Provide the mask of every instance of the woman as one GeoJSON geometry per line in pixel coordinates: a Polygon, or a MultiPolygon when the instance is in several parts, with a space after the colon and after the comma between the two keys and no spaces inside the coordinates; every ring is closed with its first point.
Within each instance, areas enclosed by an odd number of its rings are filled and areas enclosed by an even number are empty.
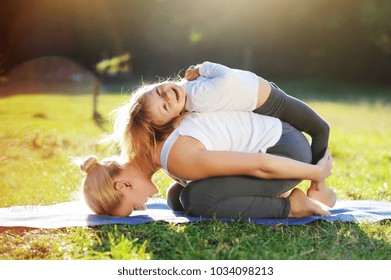
{"type": "MultiPolygon", "coordinates": [[[[89,205],[95,204],[110,205],[96,193],[103,191],[107,193],[112,192],[112,197],[121,197],[115,201],[109,198],[111,206],[101,213],[122,216],[128,215],[134,210],[145,207],[145,200],[157,190],[151,186],[150,177],[157,168],[164,167],[174,178],[191,180],[180,194],[181,204],[188,214],[200,216],[269,218],[298,217],[310,215],[330,215],[321,206],[307,196],[297,188],[287,197],[276,197],[297,185],[301,179],[319,181],[330,175],[332,161],[328,151],[316,166],[304,162],[311,162],[311,154],[308,142],[302,134],[288,124],[283,124],[277,119],[247,112],[220,112],[204,114],[192,114],[184,119],[168,138],[163,138],[156,141],[154,158],[152,158],[154,168],[149,171],[141,170],[136,157],[126,168],[113,173],[107,172],[110,179],[106,181],[106,189],[101,179],[97,189],[86,192],[92,184],[88,183],[93,176],[88,171],[84,186],[87,201],[90,200],[89,205]],[[234,138],[239,137],[239,144],[229,152],[217,151],[211,151],[213,144],[206,142],[223,143],[228,135],[235,142],[234,138]],[[149,187],[143,189],[140,184],[133,181],[136,177],[144,180],[149,187]],[[198,131],[206,137],[202,139],[193,133],[198,131]],[[248,147],[241,147],[246,140],[250,140],[248,147]],[[217,131],[221,134],[216,138],[212,131],[217,131]],[[212,197],[217,193],[224,194],[220,197],[212,197]],[[242,128],[241,134],[236,130],[242,128]],[[272,155],[273,153],[285,156],[272,155]]],[[[169,193],[170,205],[179,205],[174,194],[178,190],[177,185],[169,193]]],[[[98,166],[103,173],[104,165],[96,163],[91,172],[98,166]]],[[[320,194],[327,199],[329,194],[320,194]]],[[[126,124],[127,130],[133,126],[126,124]]]]}

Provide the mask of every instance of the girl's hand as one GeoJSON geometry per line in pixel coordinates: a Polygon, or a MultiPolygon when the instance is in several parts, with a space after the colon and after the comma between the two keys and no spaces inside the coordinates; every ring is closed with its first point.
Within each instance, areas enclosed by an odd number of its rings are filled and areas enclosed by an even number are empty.
{"type": "Polygon", "coordinates": [[[332,158],[330,154],[330,149],[329,147],[326,151],[324,156],[317,164],[321,169],[321,178],[325,178],[331,175],[332,174],[331,169],[332,171],[332,158]]]}
{"type": "Polygon", "coordinates": [[[193,65],[192,65],[186,70],[185,75],[185,79],[189,81],[195,80],[196,79],[200,76],[198,67],[197,67],[193,65]]]}

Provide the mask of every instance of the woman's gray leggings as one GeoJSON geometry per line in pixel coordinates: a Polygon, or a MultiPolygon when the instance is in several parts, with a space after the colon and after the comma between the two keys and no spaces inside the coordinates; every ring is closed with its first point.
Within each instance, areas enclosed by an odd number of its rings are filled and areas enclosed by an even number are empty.
{"type": "MultiPolygon", "coordinates": [[[[290,211],[290,204],[289,199],[276,197],[276,196],[289,190],[299,184],[302,180],[286,179],[263,179],[246,176],[225,176],[223,177],[214,177],[190,182],[185,188],[177,183],[172,184],[167,193],[167,200],[168,204],[173,210],[180,211],[184,211],[187,215],[204,217],[249,218],[287,218],[290,211]]],[[[311,163],[311,149],[307,140],[303,134],[288,124],[283,122],[283,132],[281,137],[277,144],[267,150],[267,153],[286,157],[307,163],[311,163]]]]}

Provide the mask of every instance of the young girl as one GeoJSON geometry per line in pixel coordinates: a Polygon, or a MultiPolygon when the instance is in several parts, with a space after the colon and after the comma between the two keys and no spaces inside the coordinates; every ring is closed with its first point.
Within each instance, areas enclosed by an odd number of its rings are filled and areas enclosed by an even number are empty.
{"type": "MultiPolygon", "coordinates": [[[[155,152],[156,141],[164,140],[180,121],[186,112],[237,111],[251,111],[261,114],[276,117],[292,125],[299,130],[305,132],[311,136],[312,163],[318,162],[323,156],[328,146],[329,132],[329,125],[305,103],[286,94],[275,85],[258,76],[251,72],[229,68],[220,64],[205,62],[199,65],[189,67],[185,74],[186,81],[165,82],[146,86],[139,89],[133,96],[130,102],[122,108],[123,113],[128,115],[125,128],[123,118],[118,118],[122,123],[116,123],[116,134],[120,135],[122,150],[127,155],[128,159],[136,157],[140,160],[140,165],[149,168],[155,152]]],[[[330,191],[323,180],[322,182],[312,182],[309,191],[313,196],[317,196],[316,192],[321,188],[326,188],[330,191]]]]}
{"type": "Polygon", "coordinates": [[[220,64],[207,62],[195,66],[190,66],[185,73],[186,81],[183,85],[166,83],[156,87],[152,92],[146,93],[146,109],[153,123],[162,126],[166,125],[185,110],[189,112],[234,111],[247,111],[276,117],[292,125],[299,130],[310,135],[312,139],[311,147],[313,156],[312,164],[318,162],[323,156],[328,146],[329,132],[329,125],[305,103],[288,95],[275,85],[256,75],[252,72],[229,68],[220,64]]]}

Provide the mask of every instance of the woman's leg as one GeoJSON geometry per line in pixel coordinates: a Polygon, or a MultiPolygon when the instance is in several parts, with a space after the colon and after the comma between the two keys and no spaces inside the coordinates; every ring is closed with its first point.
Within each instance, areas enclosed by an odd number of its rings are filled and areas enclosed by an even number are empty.
{"type": "Polygon", "coordinates": [[[269,148],[266,152],[270,154],[281,156],[296,160],[303,162],[310,163],[312,158],[312,154],[311,149],[307,140],[303,134],[291,125],[285,122],[282,122],[282,135],[278,142],[274,146],[269,148]]]}
{"type": "Polygon", "coordinates": [[[292,125],[297,129],[310,135],[312,139],[311,145],[312,153],[312,163],[316,163],[323,157],[328,145],[330,129],[328,124],[313,110],[305,103],[293,97],[288,95],[271,82],[271,87],[272,89],[269,97],[265,103],[253,112],[276,117],[292,125]]]}
{"type": "MultiPolygon", "coordinates": [[[[302,190],[296,188],[292,191],[288,198],[280,198],[272,196],[264,196],[260,191],[264,185],[260,182],[253,186],[254,181],[249,177],[235,177],[216,177],[193,182],[184,188],[183,187],[180,196],[180,200],[187,214],[193,216],[224,218],[276,218],[299,217],[314,215],[319,215],[328,216],[330,213],[326,211],[317,203],[306,196],[302,190]]],[[[266,186],[271,186],[269,182],[275,182],[276,188],[280,188],[280,183],[275,180],[263,180],[266,186]]]]}
{"type": "MultiPolygon", "coordinates": [[[[292,213],[291,204],[292,198],[294,202],[301,201],[308,198],[296,191],[294,196],[290,198],[280,198],[276,196],[291,189],[302,181],[300,180],[277,179],[273,180],[262,179],[246,176],[225,176],[223,177],[216,177],[190,182],[180,193],[180,201],[185,211],[190,215],[208,217],[232,217],[255,218],[286,218],[292,213]]],[[[307,140],[304,135],[288,124],[283,124],[283,135],[278,143],[272,148],[268,150],[268,153],[285,156],[294,159],[306,162],[311,162],[311,151],[307,140]]],[[[295,203],[295,207],[301,203],[295,203]]]]}
{"type": "Polygon", "coordinates": [[[272,180],[260,179],[244,176],[225,176],[223,177],[216,177],[193,181],[186,186],[182,191],[180,195],[180,200],[186,213],[193,216],[214,217],[271,218],[284,218],[288,217],[290,210],[290,202],[288,198],[277,198],[276,195],[290,189],[296,185],[300,181],[292,180],[272,180]]]}
{"type": "Polygon", "coordinates": [[[184,209],[180,201],[180,195],[182,191],[184,188],[183,186],[176,182],[175,182],[171,184],[167,191],[167,195],[166,196],[168,206],[174,211],[184,211],[184,209]]]}
{"type": "MultiPolygon", "coordinates": [[[[293,149],[292,143],[302,143],[304,135],[290,125],[283,122],[283,135],[276,145],[268,149],[267,152],[273,154],[287,157],[308,163],[311,159],[308,152],[308,145],[299,145],[293,149]]],[[[318,190],[312,187],[307,190],[307,195],[311,198],[326,205],[330,207],[334,207],[336,200],[336,195],[334,191],[329,188],[326,184],[324,179],[323,181],[319,182],[318,190]]]]}
{"type": "Polygon", "coordinates": [[[172,183],[167,192],[167,205],[174,211],[182,211],[186,208],[188,214],[199,216],[216,216],[223,217],[232,216],[232,213],[227,212],[226,209],[234,210],[234,216],[255,217],[271,217],[269,213],[274,217],[285,217],[289,212],[288,199],[277,199],[278,194],[282,193],[289,190],[300,182],[299,180],[261,180],[253,177],[237,176],[229,177],[217,177],[194,181],[189,184],[186,188],[176,182],[172,183]],[[249,212],[241,211],[241,208],[249,209],[249,212]],[[197,207],[191,206],[191,202],[195,202],[197,207]],[[262,215],[254,215],[254,211],[262,215]],[[221,209],[214,209],[219,206],[221,209]],[[276,199],[271,199],[272,197],[276,197],[276,199]],[[283,212],[276,214],[274,212],[283,212]],[[261,190],[262,186],[265,189],[261,190]],[[267,211],[263,210],[264,207],[267,211]]]}

